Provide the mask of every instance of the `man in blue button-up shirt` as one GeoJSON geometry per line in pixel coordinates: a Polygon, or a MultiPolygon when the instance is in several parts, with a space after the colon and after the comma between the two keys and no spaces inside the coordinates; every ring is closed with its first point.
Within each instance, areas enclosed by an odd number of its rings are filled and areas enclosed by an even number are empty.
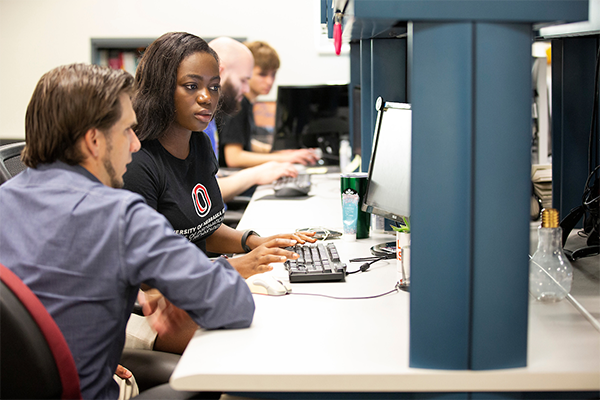
{"type": "Polygon", "coordinates": [[[146,283],[162,292],[173,304],[187,312],[197,324],[206,329],[248,327],[253,319],[254,303],[249,288],[236,270],[223,257],[212,262],[195,246],[183,237],[175,234],[165,218],[145,204],[141,196],[122,189],[122,177],[133,153],[141,147],[132,127],[137,122],[129,99],[133,78],[128,73],[79,64],[55,68],[43,76],[36,87],[26,113],[26,144],[22,160],[31,167],[0,187],[0,262],[17,274],[37,295],[53,317],[63,333],[74,357],[84,398],[117,398],[119,390],[113,378],[124,344],[125,328],[141,283],[146,283]]]}

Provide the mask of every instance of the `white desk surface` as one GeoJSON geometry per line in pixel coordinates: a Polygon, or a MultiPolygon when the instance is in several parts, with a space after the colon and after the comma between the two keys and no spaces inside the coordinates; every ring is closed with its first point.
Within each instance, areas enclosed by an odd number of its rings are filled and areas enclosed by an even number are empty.
{"type": "MultiPolygon", "coordinates": [[[[380,298],[364,300],[343,300],[303,295],[299,293],[315,293],[344,297],[376,295],[392,290],[396,282],[395,260],[377,262],[366,272],[347,276],[345,283],[306,283],[292,284],[293,294],[279,297],[255,295],[256,311],[252,326],[247,329],[206,331],[199,329],[185,351],[170,380],[172,387],[179,390],[273,392],[329,392],[542,391],[600,390],[600,333],[567,301],[551,304],[530,301],[529,320],[528,365],[524,368],[483,371],[461,371],[409,368],[409,294],[401,291],[380,298]]],[[[258,188],[239,225],[239,229],[252,228],[264,236],[305,227],[325,225],[329,229],[341,230],[342,222],[338,175],[313,176],[312,196],[301,200],[279,200],[272,197],[273,190],[267,186],[258,188]],[[282,211],[297,213],[293,216],[281,216],[282,211]]],[[[343,261],[347,263],[349,272],[357,269],[360,263],[348,263],[349,258],[370,256],[369,248],[378,243],[394,240],[392,235],[379,234],[356,242],[335,241],[343,261]]],[[[273,273],[281,277],[288,277],[282,264],[276,264],[273,273]]],[[[591,300],[593,304],[600,304],[597,298],[591,300]]]]}

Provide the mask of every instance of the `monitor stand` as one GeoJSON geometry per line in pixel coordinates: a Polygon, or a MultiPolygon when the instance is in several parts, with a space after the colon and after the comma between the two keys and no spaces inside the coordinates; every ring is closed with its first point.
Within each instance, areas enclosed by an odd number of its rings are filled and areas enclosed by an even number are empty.
{"type": "Polygon", "coordinates": [[[391,259],[396,258],[396,244],[395,240],[390,242],[386,242],[382,243],[372,246],[370,250],[373,255],[379,257],[383,257],[387,259],[391,259]]]}

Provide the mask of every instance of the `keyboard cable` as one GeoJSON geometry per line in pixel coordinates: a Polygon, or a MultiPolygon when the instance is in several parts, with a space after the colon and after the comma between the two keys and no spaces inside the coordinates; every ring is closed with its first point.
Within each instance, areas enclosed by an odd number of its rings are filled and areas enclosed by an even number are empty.
{"type": "Polygon", "coordinates": [[[311,293],[302,293],[292,292],[286,295],[292,295],[313,296],[322,297],[339,300],[356,300],[373,299],[385,296],[391,294],[400,292],[400,284],[398,281],[395,286],[392,290],[380,294],[369,296],[344,297],[321,294],[311,293]]]}
{"type": "Polygon", "coordinates": [[[364,272],[368,270],[372,264],[381,260],[388,259],[391,257],[383,256],[376,256],[378,257],[373,257],[357,258],[349,260],[351,262],[355,262],[368,261],[364,263],[363,263],[358,270],[352,271],[348,271],[347,270],[346,275],[352,274],[360,272],[364,272]]]}

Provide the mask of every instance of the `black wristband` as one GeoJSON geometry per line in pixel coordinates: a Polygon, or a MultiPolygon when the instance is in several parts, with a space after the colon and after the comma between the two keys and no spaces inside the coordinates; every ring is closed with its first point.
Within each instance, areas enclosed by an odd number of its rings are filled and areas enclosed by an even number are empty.
{"type": "Polygon", "coordinates": [[[247,253],[251,251],[253,250],[246,244],[246,243],[249,236],[252,235],[260,236],[259,234],[252,230],[248,230],[246,231],[245,231],[241,239],[241,243],[243,250],[247,253]]]}

